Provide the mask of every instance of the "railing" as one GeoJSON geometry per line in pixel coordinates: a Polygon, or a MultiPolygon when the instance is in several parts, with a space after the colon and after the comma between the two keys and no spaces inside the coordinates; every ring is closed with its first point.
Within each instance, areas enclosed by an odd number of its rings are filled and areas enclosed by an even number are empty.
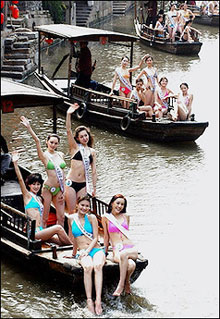
{"type": "Polygon", "coordinates": [[[143,36],[147,37],[153,41],[156,40],[163,41],[165,42],[168,38],[167,39],[167,34],[165,30],[164,31],[156,30],[147,26],[148,25],[142,24],[141,28],[142,34],[143,36]],[[162,36],[157,36],[160,34],[162,36]]]}

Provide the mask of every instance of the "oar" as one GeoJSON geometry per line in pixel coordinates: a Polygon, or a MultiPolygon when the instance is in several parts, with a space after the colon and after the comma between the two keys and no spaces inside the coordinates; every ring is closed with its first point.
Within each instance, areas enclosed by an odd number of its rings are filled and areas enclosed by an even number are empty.
{"type": "Polygon", "coordinates": [[[53,79],[55,75],[65,60],[69,55],[69,53],[65,55],[60,62],[56,68],[52,76],[52,80],[53,79]]]}

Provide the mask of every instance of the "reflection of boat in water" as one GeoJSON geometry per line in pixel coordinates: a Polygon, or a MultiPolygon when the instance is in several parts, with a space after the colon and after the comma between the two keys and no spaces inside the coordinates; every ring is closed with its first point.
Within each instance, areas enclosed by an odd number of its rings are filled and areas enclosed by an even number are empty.
{"type": "Polygon", "coordinates": [[[145,24],[141,24],[138,19],[137,17],[134,21],[135,29],[138,36],[143,43],[153,48],[170,53],[178,55],[186,55],[190,56],[197,55],[200,51],[202,44],[200,41],[192,42],[183,42],[176,39],[176,41],[172,42],[166,37],[166,33],[165,32],[163,37],[162,37],[158,35],[158,31],[151,28],[145,24]]]}
{"type": "MultiPolygon", "coordinates": [[[[59,110],[65,113],[70,103],[77,102],[80,104],[80,108],[73,114],[79,120],[86,123],[114,131],[120,134],[141,138],[145,140],[149,140],[162,142],[185,141],[195,141],[204,131],[208,125],[208,122],[198,122],[194,120],[173,122],[167,118],[157,119],[146,119],[142,114],[137,112],[137,104],[133,100],[119,96],[119,92],[115,90],[113,96],[108,95],[112,89],[100,83],[96,83],[96,89],[85,88],[75,84],[77,74],[71,71],[73,43],[76,41],[91,41],[98,42],[104,38],[105,42],[111,43],[118,42],[131,42],[131,55],[130,59],[132,62],[133,50],[133,43],[138,39],[136,37],[111,31],[89,28],[83,28],[70,25],[44,25],[35,27],[39,33],[39,37],[43,36],[45,37],[60,38],[69,41],[70,47],[68,74],[67,78],[55,78],[55,75],[64,60],[65,55],[50,79],[44,72],[41,63],[41,59],[39,58],[38,72],[34,72],[40,82],[48,91],[56,93],[67,99],[68,103],[58,106],[59,110]],[[125,101],[130,104],[130,110],[123,108],[121,104],[125,101]]],[[[170,104],[174,103],[171,100],[170,104]]]]}
{"type": "MultiPolygon", "coordinates": [[[[1,241],[2,253],[10,258],[15,260],[24,267],[31,269],[36,268],[38,273],[40,270],[48,275],[46,276],[55,279],[59,278],[65,281],[74,283],[77,288],[83,283],[83,273],[82,268],[77,259],[68,259],[63,256],[72,254],[72,245],[63,247],[60,247],[35,239],[35,231],[36,221],[25,215],[23,197],[18,180],[12,162],[11,166],[4,177],[5,181],[1,188],[1,208],[0,219],[1,241]]],[[[55,110],[57,103],[63,103],[63,98],[59,95],[54,94],[41,89],[31,87],[27,85],[14,82],[7,79],[1,79],[2,96],[1,103],[3,113],[13,112],[14,108],[18,108],[38,106],[54,106],[53,131],[56,132],[56,115],[55,110]]],[[[110,246],[109,254],[103,269],[103,285],[115,283],[119,280],[119,265],[113,261],[113,253],[110,246]]],[[[94,197],[91,200],[91,213],[96,215],[98,220],[100,235],[100,242],[103,243],[103,230],[101,220],[102,215],[106,212],[107,204],[94,197]]],[[[148,260],[139,253],[136,263],[136,269],[131,278],[131,282],[135,281],[148,264],[148,260]]],[[[48,227],[56,223],[56,210],[54,206],[51,206],[48,222],[48,227]]],[[[31,172],[23,167],[19,167],[24,180],[31,172]]],[[[65,221],[65,229],[68,234],[67,215],[65,221]]]]}

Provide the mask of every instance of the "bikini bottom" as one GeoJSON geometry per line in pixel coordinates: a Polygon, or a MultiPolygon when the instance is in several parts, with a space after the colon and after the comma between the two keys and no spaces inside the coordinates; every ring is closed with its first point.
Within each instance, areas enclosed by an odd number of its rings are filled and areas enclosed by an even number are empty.
{"type": "Polygon", "coordinates": [[[131,244],[124,245],[120,243],[118,244],[117,245],[112,247],[113,250],[116,250],[121,251],[127,249],[132,248],[135,246],[131,244]]]}
{"type": "Polygon", "coordinates": [[[86,182],[80,182],[80,183],[72,181],[73,180],[68,179],[66,180],[66,184],[68,187],[72,187],[75,191],[76,193],[80,191],[82,188],[86,187],[86,182]]]}
{"type": "Polygon", "coordinates": [[[126,87],[122,87],[120,86],[119,90],[126,95],[127,95],[132,91],[130,90],[126,87]]]}
{"type": "Polygon", "coordinates": [[[50,191],[52,195],[52,196],[56,196],[59,192],[61,190],[60,187],[52,187],[48,185],[44,184],[43,188],[44,188],[50,191]]]}

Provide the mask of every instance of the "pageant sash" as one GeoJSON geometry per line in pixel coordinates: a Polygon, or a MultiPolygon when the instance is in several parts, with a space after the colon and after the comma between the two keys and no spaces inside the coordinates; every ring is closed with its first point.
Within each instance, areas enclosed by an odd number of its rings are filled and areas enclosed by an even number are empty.
{"type": "Polygon", "coordinates": [[[93,240],[93,238],[92,234],[88,233],[81,224],[79,220],[78,214],[73,214],[73,218],[76,223],[77,227],[81,230],[84,235],[91,240],[93,240]]]}
{"type": "Polygon", "coordinates": [[[106,214],[102,215],[105,217],[115,225],[121,232],[122,233],[129,239],[129,234],[127,230],[121,225],[113,215],[113,214],[104,213],[106,214]]]}
{"type": "Polygon", "coordinates": [[[132,91],[132,87],[130,83],[124,78],[120,72],[120,68],[116,68],[116,72],[120,80],[125,86],[126,87],[131,91],[132,91]]]}
{"type": "Polygon", "coordinates": [[[89,158],[90,152],[87,150],[86,149],[82,144],[78,144],[80,152],[82,156],[83,161],[85,170],[86,185],[87,193],[91,192],[90,191],[89,182],[89,170],[90,162],[89,158]]]}
{"type": "Polygon", "coordinates": [[[47,150],[47,155],[53,164],[55,168],[55,173],[56,171],[57,178],[59,182],[61,191],[64,192],[64,177],[62,169],[57,165],[54,162],[50,153],[47,150]]]}

